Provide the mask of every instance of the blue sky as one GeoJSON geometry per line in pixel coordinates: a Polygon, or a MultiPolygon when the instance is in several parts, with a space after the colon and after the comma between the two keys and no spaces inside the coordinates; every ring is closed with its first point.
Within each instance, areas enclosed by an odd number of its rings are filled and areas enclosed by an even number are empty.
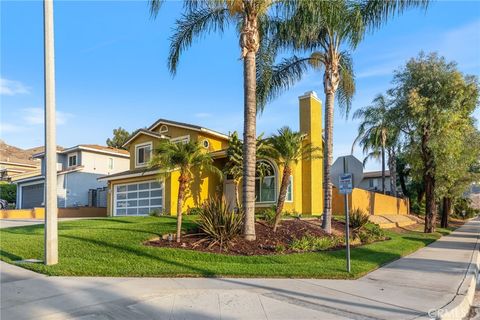
{"type": "MultiPolygon", "coordinates": [[[[130,131],[148,126],[159,117],[196,124],[227,133],[234,130],[242,131],[243,109],[242,64],[236,36],[233,29],[221,35],[212,34],[194,43],[182,58],[176,78],[169,74],[166,65],[171,28],[181,9],[181,2],[167,2],[156,20],[150,19],[147,2],[105,1],[55,1],[55,21],[57,116],[57,143],[65,147],[86,143],[104,144],[114,128],[121,126],[130,131]]],[[[437,51],[448,59],[458,61],[459,69],[468,74],[480,75],[480,2],[441,1],[432,3],[427,11],[413,10],[393,19],[379,31],[367,36],[363,42],[353,53],[357,83],[357,92],[353,104],[353,110],[368,105],[375,96],[389,88],[393,71],[422,50],[426,52],[437,51]]],[[[7,143],[26,148],[43,144],[43,26],[41,1],[0,1],[1,31],[0,135],[7,143]]],[[[298,84],[269,105],[258,119],[258,131],[268,135],[286,124],[298,130],[298,97],[307,91],[316,90],[320,99],[324,100],[320,73],[312,72],[298,84]]],[[[347,154],[356,135],[358,123],[344,117],[337,111],[335,117],[334,156],[347,154]]],[[[372,161],[367,164],[367,170],[380,168],[379,162],[372,161]]],[[[357,149],[355,155],[361,159],[364,155],[357,149]]]]}

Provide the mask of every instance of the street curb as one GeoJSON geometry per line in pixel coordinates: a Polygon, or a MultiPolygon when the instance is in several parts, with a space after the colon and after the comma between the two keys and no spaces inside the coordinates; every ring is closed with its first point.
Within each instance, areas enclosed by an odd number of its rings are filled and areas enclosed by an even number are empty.
{"type": "Polygon", "coordinates": [[[435,319],[448,320],[457,320],[465,318],[469,313],[475,294],[477,281],[479,273],[480,261],[479,246],[478,235],[477,240],[472,258],[464,279],[459,287],[455,296],[452,301],[440,309],[436,311],[435,319]]]}

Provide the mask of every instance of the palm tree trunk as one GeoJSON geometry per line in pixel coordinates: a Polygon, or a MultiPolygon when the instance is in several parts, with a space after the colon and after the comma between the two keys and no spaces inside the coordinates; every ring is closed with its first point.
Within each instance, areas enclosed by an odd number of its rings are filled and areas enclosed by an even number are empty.
{"type": "Polygon", "coordinates": [[[249,241],[256,240],[255,229],[255,179],[256,157],[256,77],[255,52],[248,52],[244,59],[244,133],[243,156],[243,207],[245,215],[244,226],[244,238],[249,241]]]}
{"type": "Polygon", "coordinates": [[[287,164],[284,168],[282,178],[280,190],[279,195],[279,197],[277,201],[277,205],[276,209],[275,220],[273,230],[275,233],[277,229],[279,224],[280,224],[283,208],[285,202],[289,181],[290,181],[291,169],[287,164]]]}
{"type": "Polygon", "coordinates": [[[185,194],[187,182],[188,180],[185,174],[180,174],[180,176],[178,180],[179,181],[179,185],[177,201],[177,226],[176,241],[179,242],[181,241],[182,216],[183,202],[185,194]]]}
{"type": "Polygon", "coordinates": [[[385,148],[383,144],[382,145],[381,149],[382,157],[382,193],[385,194],[385,148]]]}
{"type": "Polygon", "coordinates": [[[243,165],[242,202],[244,213],[244,238],[248,241],[253,241],[256,239],[255,230],[255,181],[256,159],[256,54],[259,48],[259,37],[257,13],[254,1],[243,0],[244,12],[240,39],[241,55],[244,61],[244,131],[243,135],[244,139],[243,150],[243,165]]]}
{"type": "Polygon", "coordinates": [[[325,139],[324,156],[324,175],[323,179],[324,197],[324,205],[322,227],[326,233],[331,233],[332,200],[332,185],[330,177],[330,169],[333,162],[333,126],[334,104],[334,94],[333,90],[326,93],[325,118],[325,131],[324,135],[325,139]]]}

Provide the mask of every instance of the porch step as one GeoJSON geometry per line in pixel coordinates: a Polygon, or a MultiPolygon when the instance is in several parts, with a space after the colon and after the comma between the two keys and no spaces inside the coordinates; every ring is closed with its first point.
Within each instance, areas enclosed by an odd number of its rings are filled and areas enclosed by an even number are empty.
{"type": "Polygon", "coordinates": [[[399,227],[404,227],[412,225],[417,223],[417,221],[412,217],[405,215],[370,215],[369,217],[369,221],[373,223],[377,224],[381,227],[379,228],[385,229],[399,227]]]}

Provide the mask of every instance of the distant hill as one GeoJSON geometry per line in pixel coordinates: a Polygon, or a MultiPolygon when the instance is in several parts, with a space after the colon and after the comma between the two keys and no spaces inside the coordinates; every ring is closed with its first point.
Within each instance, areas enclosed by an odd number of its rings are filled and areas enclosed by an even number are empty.
{"type": "Polygon", "coordinates": [[[32,159],[32,155],[39,152],[43,151],[43,146],[29,149],[23,149],[10,145],[6,143],[2,140],[0,140],[0,161],[4,162],[8,162],[25,164],[38,165],[39,161],[34,159],[32,159]]]}

